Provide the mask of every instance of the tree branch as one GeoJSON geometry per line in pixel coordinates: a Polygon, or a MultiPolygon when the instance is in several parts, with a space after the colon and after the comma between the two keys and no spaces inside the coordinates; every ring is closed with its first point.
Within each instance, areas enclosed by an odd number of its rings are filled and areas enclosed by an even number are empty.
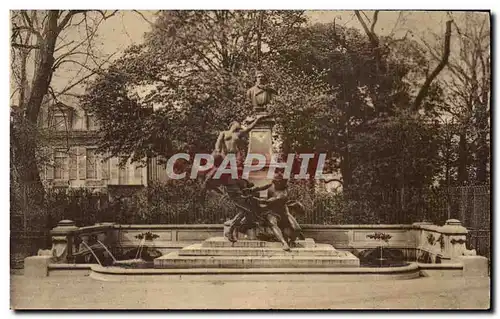
{"type": "Polygon", "coordinates": [[[32,27],[30,26],[20,26],[14,25],[12,29],[13,33],[13,35],[20,31],[27,31],[30,33],[35,34],[38,38],[39,39],[43,39],[41,33],[32,27]]]}
{"type": "Polygon", "coordinates": [[[85,10],[70,10],[63,19],[58,25],[57,28],[59,32],[56,33],[58,33],[66,27],[66,26],[73,16],[79,13],[83,13],[87,11],[85,10]]]}
{"type": "Polygon", "coordinates": [[[119,10],[114,10],[109,14],[106,15],[106,11],[104,10],[97,10],[97,12],[101,14],[102,20],[106,20],[111,17],[115,15],[116,15],[116,12],[117,14],[119,10]]]}
{"type": "Polygon", "coordinates": [[[41,49],[41,47],[37,45],[33,45],[18,43],[11,43],[11,46],[16,48],[25,49],[41,49]]]}
{"type": "Polygon", "coordinates": [[[57,48],[56,48],[54,52],[56,52],[62,49],[75,43],[75,41],[70,41],[70,42],[63,44],[57,48]]]}
{"type": "Polygon", "coordinates": [[[450,49],[451,27],[452,21],[450,20],[446,22],[446,27],[444,45],[443,54],[440,63],[436,67],[420,89],[418,94],[413,104],[412,108],[413,112],[418,110],[422,102],[428,93],[428,91],[433,81],[439,74],[444,68],[447,65],[450,53],[450,49]]]}
{"type": "Polygon", "coordinates": [[[111,59],[117,52],[113,53],[114,54],[109,55],[107,59],[101,63],[95,68],[93,69],[86,68],[91,71],[91,72],[77,81],[71,84],[68,84],[64,89],[57,93],[60,95],[65,94],[76,86],[80,84],[92,76],[98,73],[106,63],[108,63],[111,59]]]}
{"type": "Polygon", "coordinates": [[[375,11],[374,16],[374,20],[371,26],[372,30],[369,29],[365,21],[362,17],[359,10],[355,10],[355,14],[363,28],[371,43],[374,48],[375,46],[375,48],[379,46],[379,40],[375,33],[373,31],[376,21],[378,18],[378,10],[375,11]]]}
{"type": "Polygon", "coordinates": [[[370,28],[370,31],[373,35],[374,33],[374,29],[377,22],[378,18],[379,11],[377,10],[376,10],[373,15],[373,19],[372,24],[370,28]]]}
{"type": "Polygon", "coordinates": [[[146,18],[143,13],[137,10],[133,10],[131,11],[136,13],[144,20],[149,24],[152,26],[154,25],[154,23],[146,18]]]}

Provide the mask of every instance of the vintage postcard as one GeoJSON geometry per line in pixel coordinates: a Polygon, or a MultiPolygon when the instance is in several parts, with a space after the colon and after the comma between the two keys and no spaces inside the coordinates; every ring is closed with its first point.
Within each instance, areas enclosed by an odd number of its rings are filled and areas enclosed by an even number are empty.
{"type": "Polygon", "coordinates": [[[491,227],[491,15],[490,11],[270,10],[11,10],[10,19],[10,307],[15,310],[44,309],[337,310],[366,309],[490,309],[491,227]]]}

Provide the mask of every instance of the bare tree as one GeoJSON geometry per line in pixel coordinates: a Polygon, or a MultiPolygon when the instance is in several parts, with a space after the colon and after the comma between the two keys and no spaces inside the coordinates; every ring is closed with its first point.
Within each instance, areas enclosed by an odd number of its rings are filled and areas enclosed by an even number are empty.
{"type": "MultiPolygon", "coordinates": [[[[490,28],[489,15],[485,13],[465,12],[461,13],[450,13],[450,18],[453,18],[453,27],[455,35],[452,40],[455,49],[451,54],[448,62],[447,75],[441,79],[447,89],[447,103],[442,110],[457,124],[454,132],[458,138],[457,180],[461,184],[468,183],[473,174],[476,183],[485,183],[488,179],[488,165],[490,156],[489,137],[490,128],[489,119],[491,82],[490,39],[490,28]]],[[[430,54],[435,60],[439,59],[438,49],[430,43],[425,42],[430,54]]]]}
{"type": "MultiPolygon", "coordinates": [[[[419,88],[418,93],[413,102],[412,109],[415,113],[419,109],[424,99],[428,93],[432,83],[446,66],[447,65],[450,53],[450,48],[451,28],[452,20],[448,20],[446,23],[446,29],[444,37],[442,54],[440,54],[439,62],[438,63],[433,70],[426,78],[422,86],[419,88]]],[[[355,14],[367,36],[374,50],[375,58],[380,68],[383,68],[384,64],[381,60],[381,54],[382,46],[378,35],[376,34],[375,29],[380,13],[378,9],[374,11],[371,20],[363,12],[356,10],[355,14]],[[368,27],[368,23],[370,23],[370,27],[368,27]],[[361,15],[365,15],[365,18],[361,15]]]]}
{"type": "Polygon", "coordinates": [[[95,49],[94,42],[98,28],[102,22],[116,14],[116,12],[75,10],[66,11],[58,10],[39,11],[32,10],[28,11],[11,11],[11,103],[12,107],[11,111],[11,146],[12,166],[18,173],[18,178],[24,183],[28,183],[38,190],[38,200],[43,199],[43,186],[41,182],[37,162],[37,155],[38,141],[37,137],[39,116],[43,105],[50,99],[60,105],[64,103],[61,97],[75,95],[74,90],[87,79],[97,72],[110,58],[103,59],[95,49]],[[67,74],[69,69],[73,71],[74,75],[62,88],[52,87],[53,79],[59,72],[67,74]]]}
{"type": "Polygon", "coordinates": [[[473,161],[474,176],[477,183],[484,183],[488,180],[487,175],[489,159],[489,106],[491,83],[490,40],[490,26],[488,14],[480,14],[468,12],[454,24],[457,34],[457,44],[459,48],[458,54],[453,57],[449,64],[451,75],[447,85],[450,90],[453,105],[450,105],[449,111],[457,120],[460,124],[459,159],[458,158],[459,174],[458,179],[462,183],[468,180],[468,159],[473,161]]]}

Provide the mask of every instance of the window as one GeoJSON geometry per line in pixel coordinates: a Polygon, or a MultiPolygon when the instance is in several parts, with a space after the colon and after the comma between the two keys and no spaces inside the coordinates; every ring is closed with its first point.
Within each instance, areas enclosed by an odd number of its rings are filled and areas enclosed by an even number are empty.
{"type": "Polygon", "coordinates": [[[135,167],[134,173],[134,177],[135,183],[141,183],[142,181],[142,166],[138,163],[134,165],[135,167]]]}
{"type": "Polygon", "coordinates": [[[52,119],[51,124],[51,128],[57,131],[68,131],[72,129],[72,113],[71,111],[67,111],[56,109],[58,110],[53,111],[52,119]]]}
{"type": "Polygon", "coordinates": [[[59,113],[54,115],[54,121],[53,128],[57,131],[65,131],[68,129],[67,120],[67,116],[63,113],[59,113]]]}
{"type": "MultiPolygon", "coordinates": [[[[124,165],[126,166],[120,167],[119,165],[119,170],[118,183],[122,185],[127,185],[129,182],[129,171],[128,162],[124,165]]],[[[119,159],[120,163],[122,161],[127,161],[128,159],[128,157],[120,157],[119,159]]]]}
{"type": "Polygon", "coordinates": [[[95,149],[87,149],[86,152],[86,178],[89,179],[97,179],[97,162],[98,158],[95,153],[95,149]]]}
{"type": "Polygon", "coordinates": [[[63,150],[56,150],[54,156],[54,179],[65,179],[65,172],[67,171],[68,163],[68,154],[63,150]]]}
{"type": "Polygon", "coordinates": [[[88,113],[86,117],[87,125],[87,129],[91,131],[94,131],[98,129],[98,124],[94,116],[89,114],[88,113]]]}

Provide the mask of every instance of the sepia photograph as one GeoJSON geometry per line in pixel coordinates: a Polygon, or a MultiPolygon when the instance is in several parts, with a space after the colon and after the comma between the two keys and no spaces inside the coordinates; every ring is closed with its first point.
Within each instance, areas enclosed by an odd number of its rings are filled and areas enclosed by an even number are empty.
{"type": "Polygon", "coordinates": [[[9,10],[10,156],[9,160],[10,310],[488,310],[492,309],[492,190],[491,118],[492,88],[491,34],[493,15],[489,10],[444,10],[9,10]]]}

